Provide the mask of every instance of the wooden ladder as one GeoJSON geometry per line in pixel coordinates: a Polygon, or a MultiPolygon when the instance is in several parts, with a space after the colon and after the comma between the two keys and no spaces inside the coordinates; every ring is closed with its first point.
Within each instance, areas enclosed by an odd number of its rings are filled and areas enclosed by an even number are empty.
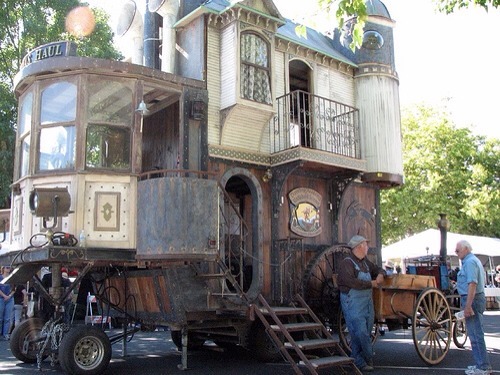
{"type": "Polygon", "coordinates": [[[296,374],[303,374],[301,369],[307,368],[310,374],[317,375],[319,370],[336,367],[340,374],[355,374],[362,375],[361,371],[355,366],[353,358],[349,357],[310,308],[300,295],[296,295],[296,302],[291,307],[271,307],[264,297],[260,294],[258,298],[261,306],[253,306],[253,310],[263,323],[267,332],[284,357],[292,366],[296,374]]]}

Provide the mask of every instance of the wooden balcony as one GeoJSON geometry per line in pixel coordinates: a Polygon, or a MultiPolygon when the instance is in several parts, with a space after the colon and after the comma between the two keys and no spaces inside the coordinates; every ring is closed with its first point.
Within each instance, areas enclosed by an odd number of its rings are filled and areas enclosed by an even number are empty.
{"type": "Polygon", "coordinates": [[[277,98],[277,114],[274,119],[274,123],[271,127],[271,139],[272,161],[274,165],[298,159],[360,170],[364,170],[366,164],[361,158],[359,126],[359,110],[353,107],[303,91],[297,90],[277,98]]]}

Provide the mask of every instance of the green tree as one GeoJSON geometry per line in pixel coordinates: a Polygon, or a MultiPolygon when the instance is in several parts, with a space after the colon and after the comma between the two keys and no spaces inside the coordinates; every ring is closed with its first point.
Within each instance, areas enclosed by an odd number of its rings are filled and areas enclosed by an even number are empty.
{"type": "Polygon", "coordinates": [[[496,237],[500,236],[500,141],[496,139],[486,139],[482,136],[474,136],[469,129],[456,127],[448,119],[448,114],[436,109],[420,105],[404,110],[402,119],[403,153],[405,183],[402,187],[381,192],[382,228],[384,235],[384,243],[391,243],[426,229],[436,227],[436,221],[439,213],[446,213],[451,223],[453,232],[496,237]]]}
{"type": "Polygon", "coordinates": [[[108,24],[108,15],[101,10],[94,9],[95,27],[93,32],[87,37],[79,38],[68,33],[65,29],[66,16],[71,9],[81,5],[78,0],[0,0],[0,137],[0,208],[9,207],[10,190],[9,186],[12,182],[16,124],[17,120],[17,101],[14,95],[13,88],[14,78],[20,68],[23,57],[31,50],[40,45],[60,40],[72,40],[78,45],[78,55],[83,56],[116,60],[122,57],[112,44],[113,34],[108,24]]]}
{"type": "MultiPolygon", "coordinates": [[[[339,27],[344,34],[351,34],[352,40],[350,47],[353,51],[362,45],[363,34],[363,30],[367,16],[366,0],[317,0],[320,9],[317,16],[319,16],[325,12],[329,14],[334,11],[339,27]],[[348,22],[349,19],[353,22],[348,22]]],[[[498,8],[500,5],[500,0],[434,0],[437,10],[444,13],[449,14],[459,9],[468,7],[474,5],[482,7],[487,11],[491,8],[498,8]]],[[[297,34],[305,35],[305,28],[300,25],[297,29],[297,34]]]]}
{"type": "Polygon", "coordinates": [[[500,0],[434,0],[438,7],[438,10],[447,14],[452,13],[458,9],[467,8],[472,5],[483,7],[487,11],[491,8],[497,8],[500,4],[500,0]]]}

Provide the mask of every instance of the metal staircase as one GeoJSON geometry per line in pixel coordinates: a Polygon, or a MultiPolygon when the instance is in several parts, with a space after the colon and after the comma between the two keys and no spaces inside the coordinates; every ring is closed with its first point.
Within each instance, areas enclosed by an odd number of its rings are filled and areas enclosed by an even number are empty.
{"type": "Polygon", "coordinates": [[[307,369],[310,374],[317,375],[319,370],[329,368],[335,368],[340,374],[363,374],[355,365],[353,359],[349,357],[341,347],[338,341],[334,339],[323,324],[305,302],[301,296],[297,294],[294,306],[286,307],[271,307],[263,296],[259,295],[260,306],[253,306],[255,314],[260,318],[272,340],[283,356],[292,366],[296,374],[303,374],[302,370],[307,369]]]}

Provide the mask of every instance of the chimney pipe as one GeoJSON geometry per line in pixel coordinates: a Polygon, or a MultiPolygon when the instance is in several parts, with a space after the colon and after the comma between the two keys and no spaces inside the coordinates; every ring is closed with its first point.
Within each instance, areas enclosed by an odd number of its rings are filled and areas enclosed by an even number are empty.
{"type": "Polygon", "coordinates": [[[437,222],[437,225],[440,231],[441,237],[440,258],[441,265],[446,263],[447,253],[447,232],[450,228],[450,224],[447,218],[446,219],[446,214],[440,213],[440,218],[437,222]]]}

